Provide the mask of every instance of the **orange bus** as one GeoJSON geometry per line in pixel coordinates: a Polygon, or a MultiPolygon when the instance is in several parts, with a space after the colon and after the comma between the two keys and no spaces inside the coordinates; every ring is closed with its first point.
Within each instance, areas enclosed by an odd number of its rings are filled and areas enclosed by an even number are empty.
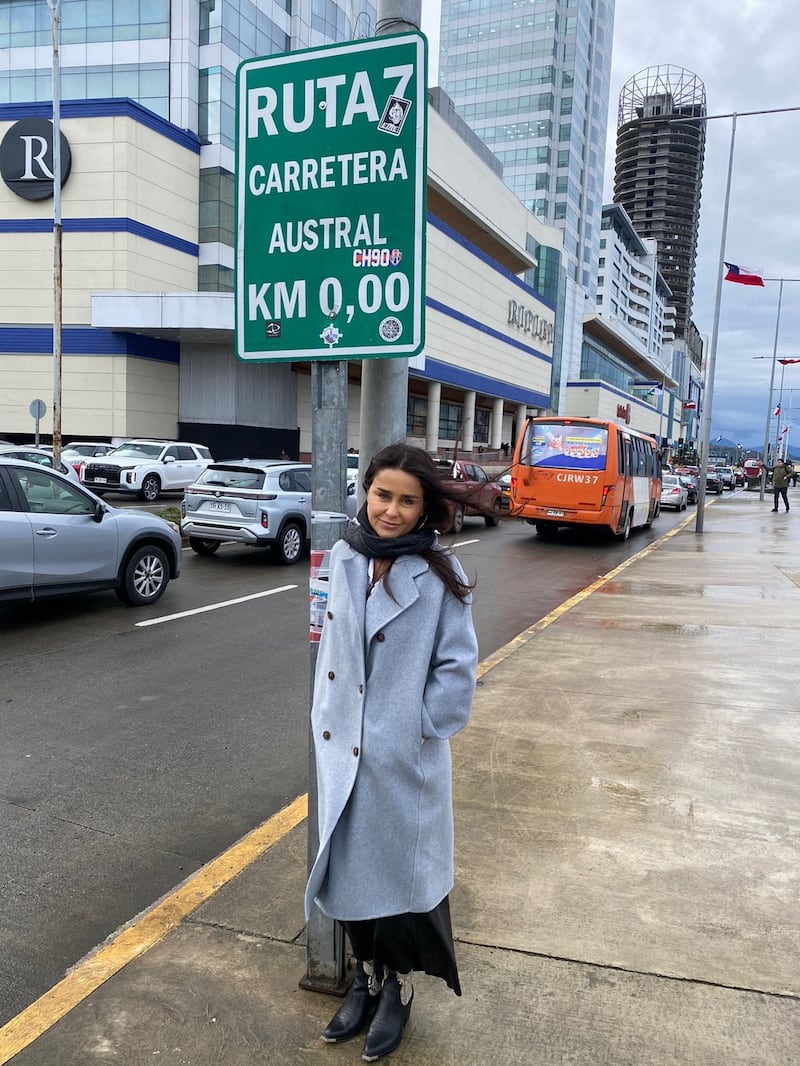
{"type": "Polygon", "coordinates": [[[554,535],[559,526],[605,526],[620,540],[627,540],[632,527],[650,527],[660,511],[661,467],[658,446],[653,438],[615,422],[589,418],[546,416],[527,419],[516,442],[511,471],[510,513],[526,520],[544,537],[554,535]]]}

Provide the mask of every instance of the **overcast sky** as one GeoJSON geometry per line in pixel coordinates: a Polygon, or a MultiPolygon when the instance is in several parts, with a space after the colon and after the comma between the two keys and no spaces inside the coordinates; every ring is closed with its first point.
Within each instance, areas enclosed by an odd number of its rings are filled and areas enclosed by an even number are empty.
{"type": "MultiPolygon", "coordinates": [[[[611,201],[618,100],[621,88],[629,78],[648,67],[669,64],[690,70],[704,81],[709,115],[738,112],[725,259],[763,272],[766,278],[800,278],[800,112],[742,117],[743,112],[800,106],[800,80],[795,77],[800,61],[800,33],[797,21],[797,0],[739,0],[733,5],[711,0],[616,0],[616,11],[604,199],[611,201]]],[[[782,367],[777,365],[773,398],[769,390],[778,306],[779,282],[768,282],[763,289],[723,283],[712,409],[712,442],[718,434],[751,447],[763,444],[767,414],[777,405],[782,367]]],[[[711,340],[725,191],[731,136],[730,117],[708,123],[693,315],[697,328],[711,340]]],[[[800,357],[800,281],[784,283],[777,357],[800,357]]],[[[800,451],[800,364],[785,367],[782,409],[789,423],[792,448],[800,451]]],[[[432,83],[438,49],[438,0],[422,0],[423,29],[430,38],[432,83]]],[[[770,424],[770,440],[775,440],[776,422],[770,424]]]]}

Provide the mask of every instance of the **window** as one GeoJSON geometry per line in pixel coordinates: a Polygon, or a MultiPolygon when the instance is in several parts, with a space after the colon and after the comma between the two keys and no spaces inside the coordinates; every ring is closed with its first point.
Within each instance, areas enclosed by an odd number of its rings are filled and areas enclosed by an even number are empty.
{"type": "Polygon", "coordinates": [[[439,438],[446,440],[456,440],[460,434],[460,430],[463,416],[463,408],[453,404],[445,403],[440,404],[439,429],[439,438]]]}
{"type": "Polygon", "coordinates": [[[95,501],[82,492],[54,476],[47,470],[32,470],[14,467],[10,469],[18,484],[26,501],[28,511],[35,513],[85,515],[95,514],[95,501]]]}
{"type": "Polygon", "coordinates": [[[419,437],[427,435],[427,399],[423,397],[408,396],[407,405],[407,435],[419,437]]]}

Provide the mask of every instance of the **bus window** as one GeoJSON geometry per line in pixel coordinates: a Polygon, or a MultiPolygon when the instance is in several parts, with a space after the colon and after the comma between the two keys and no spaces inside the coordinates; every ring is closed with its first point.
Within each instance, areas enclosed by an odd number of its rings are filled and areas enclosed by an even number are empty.
{"type": "Polygon", "coordinates": [[[527,458],[529,466],[554,469],[603,470],[606,465],[608,438],[608,432],[604,427],[581,425],[568,425],[554,422],[534,425],[530,440],[530,448],[527,458]]]}

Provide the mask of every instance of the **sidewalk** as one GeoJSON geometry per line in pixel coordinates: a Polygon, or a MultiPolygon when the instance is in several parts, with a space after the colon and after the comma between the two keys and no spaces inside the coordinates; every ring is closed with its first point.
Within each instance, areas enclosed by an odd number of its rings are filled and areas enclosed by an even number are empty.
{"type": "MultiPolygon", "coordinates": [[[[704,534],[694,533],[694,520],[519,637],[480,679],[471,726],[453,743],[458,871],[451,903],[464,996],[458,1000],[441,983],[420,975],[405,1042],[386,1062],[419,1066],[650,1066],[789,1066],[800,1061],[800,705],[797,695],[800,646],[800,496],[790,514],[773,514],[756,493],[741,492],[706,505],[704,534]]],[[[235,1066],[360,1063],[362,1040],[327,1046],[318,1037],[339,1001],[297,988],[305,967],[302,898],[306,860],[303,822],[185,919],[152,949],[128,965],[12,1059],[14,1066],[93,1066],[107,1063],[235,1066]]]]}

